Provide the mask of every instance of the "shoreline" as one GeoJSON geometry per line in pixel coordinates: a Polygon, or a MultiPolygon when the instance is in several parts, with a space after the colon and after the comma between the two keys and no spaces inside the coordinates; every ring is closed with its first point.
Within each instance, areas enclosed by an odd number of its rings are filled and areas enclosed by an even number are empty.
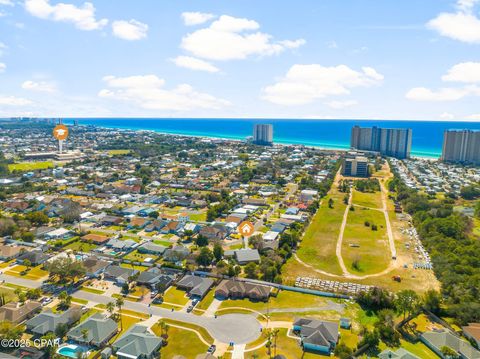
{"type": "MultiPolygon", "coordinates": [[[[234,141],[243,142],[247,138],[237,137],[223,137],[220,135],[217,136],[213,134],[196,134],[179,131],[175,132],[166,132],[165,130],[143,129],[128,127],[109,126],[105,125],[81,124],[77,125],[81,127],[87,127],[91,126],[95,128],[102,128],[121,131],[147,132],[151,132],[164,135],[168,135],[188,137],[234,141]]],[[[320,150],[333,151],[340,151],[345,152],[350,150],[350,148],[347,144],[335,146],[333,143],[331,146],[323,144],[314,144],[306,142],[291,142],[291,140],[279,138],[275,141],[273,145],[292,146],[297,146],[312,147],[320,150]]],[[[410,156],[414,158],[432,160],[438,160],[441,154],[441,153],[428,155],[422,154],[417,154],[412,151],[410,156]]],[[[73,121],[67,119],[67,122],[73,121]]],[[[73,123],[66,123],[71,125],[73,123]]]]}

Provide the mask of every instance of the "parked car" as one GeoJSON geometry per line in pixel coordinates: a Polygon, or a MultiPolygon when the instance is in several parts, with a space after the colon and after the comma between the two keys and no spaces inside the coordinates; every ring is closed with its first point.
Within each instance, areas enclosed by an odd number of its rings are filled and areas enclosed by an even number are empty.
{"type": "Polygon", "coordinates": [[[213,354],[216,350],[216,345],[212,345],[208,348],[207,353],[209,354],[213,354]]]}
{"type": "Polygon", "coordinates": [[[158,291],[153,291],[150,293],[150,297],[152,298],[155,298],[158,293],[158,291]]]}
{"type": "Polygon", "coordinates": [[[188,313],[192,311],[194,307],[191,305],[187,308],[187,311],[188,313]]]}

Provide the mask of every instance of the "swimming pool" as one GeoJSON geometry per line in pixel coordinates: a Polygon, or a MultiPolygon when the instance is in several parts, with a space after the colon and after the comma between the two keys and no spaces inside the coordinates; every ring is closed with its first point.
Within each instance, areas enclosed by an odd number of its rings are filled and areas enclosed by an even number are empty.
{"type": "Polygon", "coordinates": [[[70,345],[63,346],[59,348],[58,347],[57,354],[70,358],[78,358],[78,354],[79,352],[83,354],[84,354],[88,351],[86,349],[80,346],[72,344],[68,344],[70,345]]]}

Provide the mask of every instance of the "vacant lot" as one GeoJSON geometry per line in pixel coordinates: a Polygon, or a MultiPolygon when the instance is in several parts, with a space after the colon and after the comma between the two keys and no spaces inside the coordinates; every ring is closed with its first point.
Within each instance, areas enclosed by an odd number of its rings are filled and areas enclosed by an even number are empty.
{"type": "Polygon", "coordinates": [[[335,274],[341,274],[342,272],[335,254],[336,243],[339,235],[342,220],[346,206],[343,202],[344,193],[339,193],[334,183],[328,195],[322,201],[322,205],[312,219],[304,235],[297,253],[299,258],[306,263],[318,269],[326,271],[335,274]],[[333,208],[329,208],[328,203],[330,198],[334,200],[333,208]]]}
{"type": "Polygon", "coordinates": [[[355,211],[349,211],[342,246],[342,256],[346,266],[351,273],[367,274],[380,272],[388,267],[390,259],[390,251],[388,245],[388,238],[387,234],[384,214],[380,211],[356,207],[355,211]],[[377,230],[372,230],[372,226],[376,226],[377,230]]]}
{"type": "Polygon", "coordinates": [[[380,191],[374,192],[361,192],[354,189],[353,192],[352,202],[356,205],[361,206],[372,208],[382,208],[381,192],[380,191]]]}

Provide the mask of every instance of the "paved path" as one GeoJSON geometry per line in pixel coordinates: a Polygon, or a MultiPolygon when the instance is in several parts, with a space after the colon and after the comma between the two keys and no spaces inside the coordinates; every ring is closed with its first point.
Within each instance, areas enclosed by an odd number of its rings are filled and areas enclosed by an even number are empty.
{"type": "MultiPolygon", "coordinates": [[[[142,303],[132,302],[125,300],[123,308],[160,317],[194,324],[204,328],[217,340],[224,343],[234,342],[239,344],[248,343],[257,339],[260,334],[261,324],[253,315],[239,314],[227,314],[215,318],[204,316],[199,316],[189,313],[174,311],[159,307],[153,306],[149,307],[142,303]]],[[[73,294],[74,297],[98,303],[106,304],[114,299],[110,297],[82,291],[78,291],[73,294]]]]}
{"type": "Polygon", "coordinates": [[[13,284],[30,288],[40,288],[43,282],[39,281],[31,280],[19,277],[7,275],[8,274],[0,274],[0,281],[5,281],[5,282],[13,284]]]}
{"type": "Polygon", "coordinates": [[[235,344],[232,353],[232,359],[244,359],[244,354],[246,346],[245,344],[235,344]]]}
{"type": "Polygon", "coordinates": [[[219,308],[222,302],[222,301],[219,300],[215,298],[214,299],[203,315],[209,317],[214,317],[215,313],[219,308]]]}

